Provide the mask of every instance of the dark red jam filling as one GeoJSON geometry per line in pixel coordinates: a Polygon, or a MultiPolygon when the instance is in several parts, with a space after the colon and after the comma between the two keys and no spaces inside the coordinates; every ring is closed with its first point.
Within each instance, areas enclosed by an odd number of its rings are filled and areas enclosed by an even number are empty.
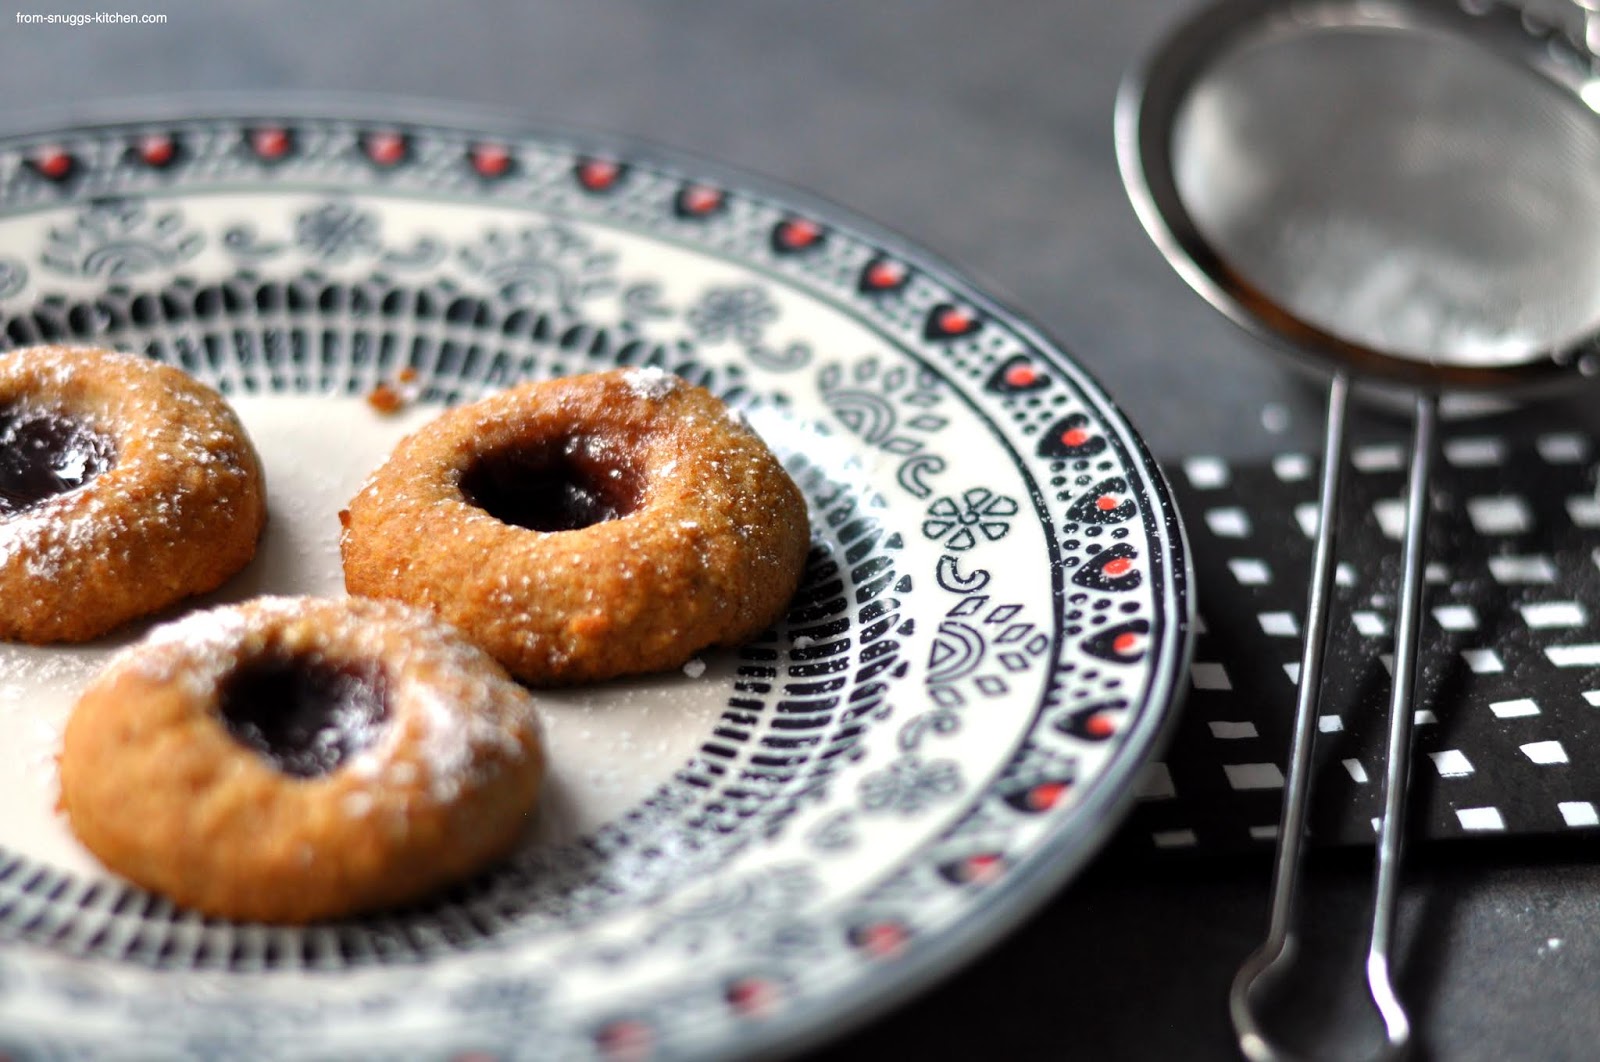
{"type": "Polygon", "coordinates": [[[478,458],[462,477],[461,490],[468,501],[503,522],[534,531],[549,532],[576,530],[627,515],[638,507],[640,496],[639,476],[613,447],[587,438],[572,438],[541,448],[510,449],[491,452],[478,458]]]}
{"type": "Polygon", "coordinates": [[[81,487],[112,466],[116,451],[111,441],[80,422],[54,412],[13,406],[0,408],[0,518],[29,510],[53,497],[81,487]]]}
{"type": "Polygon", "coordinates": [[[278,771],[299,779],[326,775],[375,742],[390,715],[382,670],[376,665],[333,665],[309,657],[281,656],[254,661],[233,672],[220,689],[220,709],[224,724],[232,738],[261,755],[278,771]]]}

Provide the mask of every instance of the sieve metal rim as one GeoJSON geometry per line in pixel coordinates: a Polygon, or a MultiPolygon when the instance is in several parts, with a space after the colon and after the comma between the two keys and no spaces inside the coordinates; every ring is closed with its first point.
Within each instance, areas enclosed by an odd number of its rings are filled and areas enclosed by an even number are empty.
{"type": "Polygon", "coordinates": [[[1178,24],[1124,81],[1114,106],[1115,148],[1122,179],[1136,215],[1161,254],[1190,287],[1231,320],[1319,376],[1347,370],[1359,379],[1428,394],[1469,391],[1523,396],[1569,388],[1576,379],[1600,376],[1600,328],[1558,345],[1530,351],[1525,360],[1509,365],[1469,366],[1411,360],[1338,335],[1289,310],[1238,271],[1200,229],[1178,191],[1171,142],[1180,109],[1201,75],[1236,46],[1274,33],[1301,32],[1308,28],[1354,28],[1449,35],[1525,68],[1585,105],[1585,91],[1600,95],[1600,62],[1559,26],[1537,20],[1502,0],[1217,0],[1178,24]]]}

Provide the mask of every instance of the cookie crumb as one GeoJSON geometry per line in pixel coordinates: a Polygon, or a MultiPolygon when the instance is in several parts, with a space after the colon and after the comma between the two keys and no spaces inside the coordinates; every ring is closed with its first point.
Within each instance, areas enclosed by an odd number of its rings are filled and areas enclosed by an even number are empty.
{"type": "Polygon", "coordinates": [[[682,671],[690,678],[698,678],[702,676],[707,669],[707,665],[700,658],[693,658],[683,665],[682,671]]]}
{"type": "Polygon", "coordinates": [[[368,405],[382,415],[391,415],[400,411],[406,403],[403,395],[397,390],[386,383],[379,383],[367,396],[368,405]]]}
{"type": "Polygon", "coordinates": [[[419,382],[420,375],[416,369],[408,366],[399,370],[392,382],[379,382],[367,396],[367,403],[381,415],[392,415],[417,402],[422,396],[422,388],[419,382]]]}

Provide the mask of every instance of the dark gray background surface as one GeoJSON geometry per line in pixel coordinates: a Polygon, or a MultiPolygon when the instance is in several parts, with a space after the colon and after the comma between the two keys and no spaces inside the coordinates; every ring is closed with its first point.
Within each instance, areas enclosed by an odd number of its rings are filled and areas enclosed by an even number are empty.
{"type": "MultiPolygon", "coordinates": [[[[946,258],[1056,338],[1105,385],[1162,458],[1207,452],[1244,460],[1318,442],[1320,395],[1196,298],[1163,263],[1126,206],[1112,153],[1111,112],[1119,77],[1188,4],[1174,0],[1031,0],[579,2],[340,0],[67,4],[25,1],[22,11],[163,11],[167,26],[16,26],[15,9],[0,9],[0,125],[21,129],[68,117],[83,106],[189,93],[273,91],[338,92],[480,104],[542,122],[638,136],[776,178],[851,208],[946,258]],[[1275,433],[1262,424],[1267,408],[1288,427],[1275,433]]],[[[824,1054],[935,1057],[1236,1058],[1224,1008],[1229,978],[1264,930],[1267,864],[1109,856],[993,951],[928,994],[824,1049],[824,1054]]],[[[1600,1058],[1600,872],[1590,844],[1560,849],[1474,845],[1427,853],[1413,864],[1405,894],[1403,987],[1436,1058],[1600,1058]]],[[[1345,950],[1344,978],[1357,978],[1366,874],[1359,856],[1326,859],[1310,914],[1315,939],[1345,950]]],[[[1315,963],[1307,998],[1328,1000],[1328,968],[1315,963]]],[[[1333,1015],[1347,1014],[1351,1000],[1330,1000],[1333,1015]]]]}

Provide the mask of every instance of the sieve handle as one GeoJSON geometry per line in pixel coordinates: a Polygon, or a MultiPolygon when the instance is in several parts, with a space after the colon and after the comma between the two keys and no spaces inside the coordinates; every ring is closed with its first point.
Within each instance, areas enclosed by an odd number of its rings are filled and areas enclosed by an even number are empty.
{"type": "Polygon", "coordinates": [[[1253,1062],[1273,1062],[1291,1057],[1272,1042],[1253,1011],[1255,989],[1273,982],[1292,965],[1297,946],[1293,928],[1312,775],[1311,760],[1333,582],[1338,509],[1344,459],[1349,380],[1345,373],[1336,373],[1329,386],[1317,525],[1287,778],[1279,826],[1267,939],[1239,969],[1230,991],[1230,1013],[1242,1052],[1253,1062]]]}
{"type": "Polygon", "coordinates": [[[1406,498],[1406,512],[1385,771],[1384,810],[1380,828],[1373,916],[1366,967],[1370,994],[1384,1020],[1389,1043],[1400,1049],[1410,1038],[1410,1024],[1391,981],[1392,933],[1397,900],[1406,803],[1410,784],[1411,743],[1425,564],[1425,539],[1438,404],[1436,396],[1427,393],[1416,398],[1413,442],[1406,498]]]}
{"type": "MultiPolygon", "coordinates": [[[[1255,1015],[1255,992],[1281,977],[1295,959],[1296,943],[1293,928],[1310,787],[1313,732],[1327,632],[1340,476],[1343,461],[1347,382],[1341,373],[1330,387],[1322,483],[1294,730],[1273,885],[1268,940],[1241,966],[1230,993],[1230,1011],[1242,1052],[1253,1062],[1284,1062],[1294,1056],[1272,1041],[1255,1015]]],[[[1437,397],[1429,392],[1415,398],[1415,420],[1408,480],[1385,773],[1384,810],[1379,829],[1377,866],[1366,970],[1369,993],[1386,1027],[1382,1058],[1401,1058],[1411,1046],[1411,1024],[1392,982],[1392,947],[1411,760],[1411,743],[1425,563],[1425,539],[1431,472],[1437,426],[1437,397]]]]}

